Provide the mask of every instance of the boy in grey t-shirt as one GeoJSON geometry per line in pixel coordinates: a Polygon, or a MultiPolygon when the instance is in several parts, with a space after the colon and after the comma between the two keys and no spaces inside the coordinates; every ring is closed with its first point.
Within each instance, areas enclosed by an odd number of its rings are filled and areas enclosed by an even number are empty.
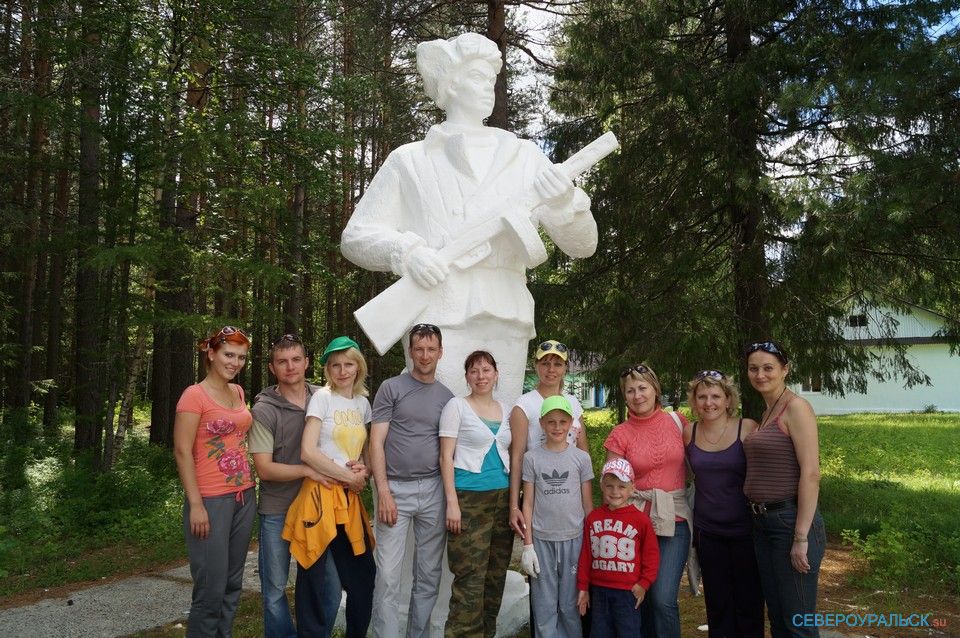
{"type": "Polygon", "coordinates": [[[531,577],[530,594],[537,635],[577,638],[581,637],[581,624],[577,606],[576,573],[581,543],[584,517],[592,510],[592,464],[588,454],[567,442],[566,437],[573,420],[572,409],[567,399],[558,395],[546,398],[542,404],[540,423],[545,435],[543,447],[529,449],[524,456],[522,469],[523,491],[523,512],[526,523],[522,564],[524,571],[531,577]]]}

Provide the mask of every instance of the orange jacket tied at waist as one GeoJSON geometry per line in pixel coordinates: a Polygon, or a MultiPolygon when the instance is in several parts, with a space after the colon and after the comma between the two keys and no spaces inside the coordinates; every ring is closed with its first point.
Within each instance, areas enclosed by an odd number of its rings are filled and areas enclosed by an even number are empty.
{"type": "Polygon", "coordinates": [[[290,551],[302,568],[309,568],[320,557],[337,534],[337,525],[343,525],[355,555],[361,555],[366,549],[364,531],[370,540],[372,549],[375,544],[365,508],[357,494],[347,492],[340,486],[328,488],[309,478],[303,480],[302,487],[288,510],[281,538],[290,542],[290,551]]]}

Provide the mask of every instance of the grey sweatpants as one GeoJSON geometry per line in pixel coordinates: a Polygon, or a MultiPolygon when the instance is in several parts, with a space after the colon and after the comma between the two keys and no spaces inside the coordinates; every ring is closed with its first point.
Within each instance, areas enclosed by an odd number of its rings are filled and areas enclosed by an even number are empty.
{"type": "Polygon", "coordinates": [[[445,515],[445,499],[440,476],[405,481],[388,480],[398,512],[396,525],[390,526],[377,520],[375,528],[376,545],[374,555],[377,569],[372,624],[373,635],[378,638],[400,638],[401,583],[408,530],[412,525],[414,533],[412,590],[409,602],[406,638],[428,638],[431,630],[431,614],[438,598],[446,540],[445,515]]]}
{"type": "Polygon", "coordinates": [[[530,593],[537,636],[556,638],[582,638],[581,619],[576,605],[577,599],[576,577],[582,538],[578,537],[565,541],[550,541],[540,540],[534,537],[533,543],[540,567],[539,577],[530,579],[530,593]]]}
{"type": "Polygon", "coordinates": [[[210,530],[207,538],[202,540],[191,534],[189,518],[190,512],[189,502],[184,504],[183,525],[193,584],[192,598],[186,636],[226,638],[231,637],[233,620],[241,594],[244,563],[248,551],[256,509],[255,488],[250,488],[240,493],[202,499],[209,518],[210,530]]]}

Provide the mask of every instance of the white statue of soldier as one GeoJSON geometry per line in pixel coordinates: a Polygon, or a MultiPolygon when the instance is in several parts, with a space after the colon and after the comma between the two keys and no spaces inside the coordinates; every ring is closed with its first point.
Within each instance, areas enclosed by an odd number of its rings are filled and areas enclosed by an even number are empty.
{"type": "MultiPolygon", "coordinates": [[[[458,396],[467,394],[462,365],[467,354],[480,348],[491,352],[499,364],[498,398],[512,403],[521,393],[529,339],[534,338],[534,302],[526,286],[526,269],[542,263],[546,254],[535,228],[538,223],[558,247],[573,258],[593,255],[597,244],[597,226],[589,210],[590,198],[573,184],[569,175],[550,162],[535,144],[483,123],[494,106],[494,83],[501,66],[501,55],[491,39],[471,32],[450,39],[425,42],[417,47],[417,65],[428,96],[447,114],[444,122],[430,128],[424,140],[394,149],[374,177],[343,232],[341,248],[346,259],[373,271],[391,271],[415,282],[414,292],[429,291],[429,303],[414,319],[399,327],[400,334],[419,322],[434,324],[442,329],[444,351],[436,376],[458,396]],[[500,217],[513,232],[500,232],[465,251],[450,252],[458,241],[461,245],[483,222],[500,217]]],[[[407,339],[403,339],[408,368],[412,370],[407,339]]],[[[394,312],[378,312],[386,322],[392,320],[394,312]]],[[[414,300],[405,298],[403,304],[394,304],[395,311],[414,300]]]]}

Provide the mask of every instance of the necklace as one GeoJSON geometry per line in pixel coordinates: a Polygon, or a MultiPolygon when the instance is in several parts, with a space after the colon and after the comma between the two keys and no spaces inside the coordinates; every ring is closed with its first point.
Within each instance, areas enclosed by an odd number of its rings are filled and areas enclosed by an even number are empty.
{"type": "Polygon", "coordinates": [[[777,398],[774,403],[769,406],[762,419],[758,428],[759,429],[763,428],[766,423],[770,415],[772,415],[773,409],[779,402],[783,396],[787,389],[786,385],[777,398]]]}
{"type": "Polygon", "coordinates": [[[231,410],[235,410],[235,404],[234,395],[229,383],[225,384],[225,388],[216,386],[205,379],[200,384],[205,384],[209,391],[209,393],[216,403],[225,408],[231,410]]]}
{"type": "Polygon", "coordinates": [[[722,439],[729,425],[729,419],[727,419],[716,440],[712,441],[707,436],[705,431],[700,432],[703,436],[704,440],[711,445],[714,446],[718,445],[722,439]]]}

